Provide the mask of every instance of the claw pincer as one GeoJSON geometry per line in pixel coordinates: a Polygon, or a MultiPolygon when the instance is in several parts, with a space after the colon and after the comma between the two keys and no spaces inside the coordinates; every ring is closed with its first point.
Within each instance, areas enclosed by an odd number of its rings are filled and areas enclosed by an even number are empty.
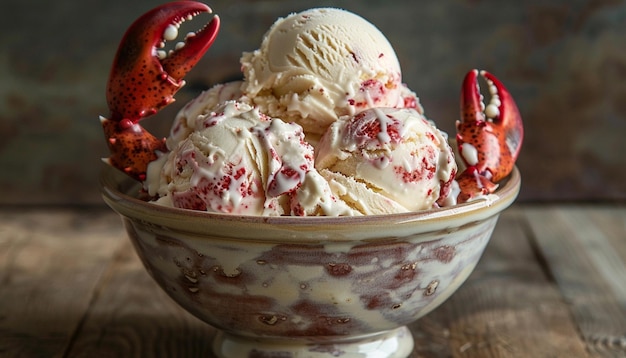
{"type": "Polygon", "coordinates": [[[461,191],[458,202],[465,202],[475,197],[493,192],[497,187],[497,182],[506,177],[512,171],[520,151],[523,138],[523,126],[520,113],[510,93],[496,77],[485,71],[472,70],[466,76],[463,83],[461,94],[461,120],[456,122],[458,152],[467,168],[457,178],[461,191]],[[489,103],[485,106],[479,87],[478,78],[479,74],[484,78],[488,85],[491,98],[489,103]]]}
{"type": "Polygon", "coordinates": [[[110,112],[109,119],[100,117],[111,154],[105,161],[136,179],[143,181],[148,164],[158,157],[157,151],[166,152],[165,139],[157,139],[138,124],[140,120],[153,114],[174,101],[174,95],[185,83],[184,76],[191,70],[213,43],[219,30],[220,20],[216,15],[201,31],[188,34],[183,42],[178,43],[175,48],[168,53],[163,50],[166,41],[175,39],[181,23],[201,13],[211,13],[211,9],[205,4],[193,1],[176,1],[159,6],[141,16],[127,30],[118,48],[111,70],[107,86],[107,102],[110,112]]]}

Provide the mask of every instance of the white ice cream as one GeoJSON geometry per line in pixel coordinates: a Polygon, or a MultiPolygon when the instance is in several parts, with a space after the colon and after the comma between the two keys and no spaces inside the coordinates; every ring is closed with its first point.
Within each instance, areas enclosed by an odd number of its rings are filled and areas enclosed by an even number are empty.
{"type": "Polygon", "coordinates": [[[347,11],[333,8],[320,8],[305,11],[278,19],[266,34],[259,49],[253,52],[244,53],[241,59],[245,80],[243,91],[265,114],[301,124],[308,136],[321,135],[332,122],[342,115],[353,115],[361,110],[372,107],[403,107],[407,104],[419,106],[415,94],[402,85],[400,65],[392,46],[383,34],[373,25],[362,17],[347,11]]]}
{"type": "Polygon", "coordinates": [[[337,188],[335,194],[366,214],[376,213],[381,214],[403,211],[413,211],[432,208],[438,200],[442,200],[450,193],[450,186],[457,169],[452,150],[448,144],[446,136],[421,114],[413,109],[374,108],[362,112],[353,117],[342,118],[331,125],[322,138],[316,150],[316,166],[323,174],[325,169],[333,173],[324,175],[335,183],[331,188],[337,188]],[[384,199],[393,203],[380,203],[384,199]]]}

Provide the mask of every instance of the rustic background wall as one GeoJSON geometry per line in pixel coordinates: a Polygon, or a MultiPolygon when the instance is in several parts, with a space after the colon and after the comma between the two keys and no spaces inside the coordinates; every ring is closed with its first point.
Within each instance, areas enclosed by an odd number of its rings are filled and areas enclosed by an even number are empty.
{"type": "MultiPolygon", "coordinates": [[[[209,4],[223,19],[221,35],[209,53],[187,78],[188,84],[177,96],[178,101],[156,118],[145,121],[147,127],[164,136],[173,115],[184,103],[208,86],[239,76],[239,54],[259,47],[262,35],[277,17],[313,6],[336,6],[354,11],[377,25],[387,36],[396,49],[403,68],[405,82],[418,93],[429,117],[451,134],[458,115],[458,97],[462,78],[469,69],[476,67],[486,69],[498,76],[514,95],[523,115],[527,132],[523,152],[518,162],[523,175],[523,187],[519,201],[626,200],[626,1],[608,0],[515,0],[366,1],[244,1],[212,0],[209,4]]],[[[97,115],[107,115],[104,91],[110,65],[119,40],[127,27],[136,17],[162,2],[143,0],[46,1],[34,0],[29,2],[13,1],[3,5],[4,18],[0,28],[0,204],[101,204],[98,187],[99,158],[107,154],[97,115]]]]}

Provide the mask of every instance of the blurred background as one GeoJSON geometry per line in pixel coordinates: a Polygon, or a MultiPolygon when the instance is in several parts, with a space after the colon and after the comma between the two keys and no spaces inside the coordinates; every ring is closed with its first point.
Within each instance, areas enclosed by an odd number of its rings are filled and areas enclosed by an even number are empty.
{"type": "MultiPolygon", "coordinates": [[[[165,136],[173,117],[179,108],[201,91],[217,83],[240,77],[239,60],[241,52],[257,49],[264,33],[277,17],[311,7],[330,6],[345,8],[364,16],[384,32],[396,50],[403,69],[404,82],[419,95],[428,117],[449,133],[454,133],[454,123],[459,117],[459,93],[463,75],[472,68],[486,69],[499,77],[513,94],[522,113],[526,130],[525,144],[518,163],[523,179],[520,202],[567,201],[622,201],[626,199],[626,12],[626,1],[608,0],[515,0],[363,1],[245,1],[214,0],[207,2],[221,18],[223,26],[220,35],[203,60],[186,78],[188,84],[177,94],[177,102],[143,124],[156,134],[165,136]]],[[[98,176],[107,151],[98,116],[108,114],[105,99],[105,88],[110,66],[119,41],[128,26],[135,18],[163,1],[92,0],[18,1],[3,2],[4,17],[0,27],[0,205],[104,205],[99,195],[98,176]]]]}

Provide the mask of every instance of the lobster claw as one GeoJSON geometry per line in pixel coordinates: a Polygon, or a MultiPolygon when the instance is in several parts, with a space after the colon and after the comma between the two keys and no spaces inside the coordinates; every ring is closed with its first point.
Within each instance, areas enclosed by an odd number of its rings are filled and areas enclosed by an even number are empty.
{"type": "Polygon", "coordinates": [[[216,15],[203,29],[187,37],[182,48],[175,49],[168,54],[158,50],[165,45],[165,41],[175,39],[181,23],[201,13],[211,13],[211,9],[205,4],[192,1],[179,1],[163,4],[144,14],[129,27],[118,48],[111,70],[107,88],[107,103],[111,112],[111,120],[128,119],[135,122],[156,112],[173,101],[173,96],[184,84],[183,78],[205,53],[216,38],[220,22],[216,15]]]}
{"type": "Polygon", "coordinates": [[[458,152],[467,168],[457,179],[461,190],[459,201],[466,201],[476,196],[493,192],[497,187],[497,182],[509,175],[513,168],[520,151],[523,139],[523,125],[520,112],[510,93],[496,77],[485,71],[479,71],[474,69],[467,74],[464,80],[461,93],[461,120],[456,122],[458,152]],[[488,105],[484,105],[477,78],[480,73],[487,83],[491,97],[488,105]]]}
{"type": "Polygon", "coordinates": [[[107,158],[103,159],[104,162],[122,171],[134,179],[141,181],[145,181],[148,164],[158,158],[158,152],[165,153],[167,150],[165,138],[158,139],[137,123],[133,123],[129,120],[125,119],[119,122],[100,117],[101,122],[105,135],[111,156],[107,158]]]}
{"type": "Polygon", "coordinates": [[[476,167],[469,167],[459,174],[456,178],[460,191],[457,198],[457,202],[460,203],[466,202],[479,197],[493,192],[497,189],[498,185],[477,172],[476,167]]]}
{"type": "Polygon", "coordinates": [[[138,18],[127,30],[119,46],[113,62],[107,86],[107,102],[110,112],[110,118],[100,118],[111,155],[104,161],[138,180],[144,181],[148,164],[158,157],[158,152],[167,152],[164,139],[157,139],[137,123],[142,119],[153,114],[174,101],[174,95],[185,83],[183,78],[192,69],[213,43],[217,35],[220,24],[219,18],[216,14],[204,28],[197,32],[188,34],[183,42],[179,42],[174,49],[167,53],[162,49],[167,41],[177,38],[179,25],[201,13],[212,13],[211,9],[205,4],[193,1],[177,1],[164,4],[155,8],[138,18]]]}

